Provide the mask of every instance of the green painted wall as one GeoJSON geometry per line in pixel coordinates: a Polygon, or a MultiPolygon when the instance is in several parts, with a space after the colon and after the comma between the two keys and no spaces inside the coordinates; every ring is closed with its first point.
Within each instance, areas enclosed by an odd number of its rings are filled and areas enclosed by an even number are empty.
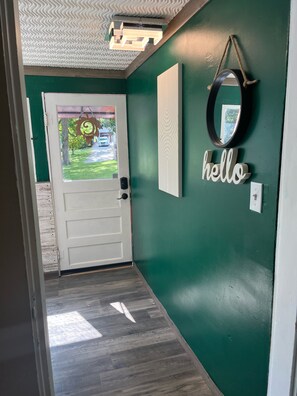
{"type": "Polygon", "coordinates": [[[41,92],[75,93],[82,93],[121,94],[126,94],[126,80],[116,79],[77,78],[63,77],[25,76],[27,98],[28,96],[30,100],[30,104],[35,156],[36,162],[36,172],[38,181],[48,181],[49,179],[48,162],[47,160],[45,134],[41,92]]]}
{"type": "MultiPolygon", "coordinates": [[[[266,396],[270,342],[278,185],[286,74],[286,55],[288,35],[289,0],[227,0],[223,1],[213,0],[192,19],[128,79],[128,115],[133,208],[134,259],[150,285],[208,372],[225,396],[266,396]],[[264,183],[264,202],[263,215],[249,211],[249,183],[239,186],[201,181],[202,158],[205,150],[215,150],[218,158],[221,152],[211,144],[207,133],[205,113],[208,95],[207,85],[211,83],[229,34],[237,34],[244,58],[245,69],[260,81],[253,89],[254,107],[250,126],[240,146],[239,160],[249,163],[253,175],[252,180],[264,183]],[[157,76],[177,62],[183,63],[183,198],[178,199],[158,190],[157,166],[157,76]]],[[[232,52],[224,66],[231,68],[239,68],[232,52]]]]}

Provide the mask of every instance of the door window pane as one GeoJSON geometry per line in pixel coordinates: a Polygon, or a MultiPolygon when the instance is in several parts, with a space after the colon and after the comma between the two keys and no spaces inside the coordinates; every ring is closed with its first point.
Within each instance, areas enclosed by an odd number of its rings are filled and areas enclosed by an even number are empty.
{"type": "Polygon", "coordinates": [[[62,172],[64,181],[99,179],[109,179],[118,177],[117,141],[117,137],[115,113],[115,108],[112,106],[91,107],[87,106],[57,106],[58,121],[60,141],[62,172]]]}

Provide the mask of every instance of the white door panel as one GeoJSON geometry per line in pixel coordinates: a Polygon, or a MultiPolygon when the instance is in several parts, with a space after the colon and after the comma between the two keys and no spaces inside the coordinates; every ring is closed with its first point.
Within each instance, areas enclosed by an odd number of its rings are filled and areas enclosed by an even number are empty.
{"type": "Polygon", "coordinates": [[[72,239],[84,237],[91,237],[107,235],[118,234],[122,233],[121,216],[115,217],[99,217],[87,219],[66,220],[67,234],[68,238],[72,239]]]}
{"type": "Polygon", "coordinates": [[[60,94],[49,93],[44,95],[48,124],[48,144],[55,209],[58,245],[60,252],[60,264],[61,270],[65,270],[128,262],[132,260],[131,245],[131,223],[130,200],[119,199],[124,192],[129,195],[129,190],[120,190],[120,177],[129,177],[126,117],[126,100],[125,95],[106,95],[60,94]],[[99,137],[93,137],[92,142],[77,137],[76,133],[75,122],[86,115],[100,121],[99,137]],[[104,123],[112,125],[114,129],[101,127],[104,123]],[[109,121],[115,119],[115,124],[109,121]]]}

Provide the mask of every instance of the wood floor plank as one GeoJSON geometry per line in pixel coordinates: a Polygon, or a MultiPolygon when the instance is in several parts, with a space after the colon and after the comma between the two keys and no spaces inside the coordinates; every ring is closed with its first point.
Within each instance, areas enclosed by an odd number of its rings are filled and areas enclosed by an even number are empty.
{"type": "Polygon", "coordinates": [[[170,376],[190,370],[192,366],[192,362],[187,354],[183,353],[183,354],[161,359],[157,361],[141,363],[134,366],[111,370],[100,374],[101,386],[104,391],[113,389],[118,390],[122,389],[124,387],[138,386],[142,384],[153,380],[157,382],[161,378],[170,376]]]}
{"type": "Polygon", "coordinates": [[[47,310],[49,318],[50,328],[51,355],[56,396],[117,396],[164,395],[211,396],[212,393],[196,368],[190,356],[178,339],[176,334],[134,269],[130,267],[109,271],[76,274],[46,281],[47,310]]]}
{"type": "Polygon", "coordinates": [[[149,345],[111,354],[112,363],[114,368],[122,368],[134,366],[141,363],[158,361],[160,359],[182,354],[184,351],[181,345],[174,340],[170,341],[164,342],[153,345],[149,345]]]}
{"type": "Polygon", "coordinates": [[[149,396],[154,395],[158,396],[167,395],[190,396],[212,396],[212,394],[202,378],[197,376],[197,370],[193,371],[193,370],[158,379],[158,381],[153,380],[146,383],[142,383],[141,385],[125,389],[107,392],[103,392],[101,396],[119,396],[123,395],[136,396],[149,396]]]}

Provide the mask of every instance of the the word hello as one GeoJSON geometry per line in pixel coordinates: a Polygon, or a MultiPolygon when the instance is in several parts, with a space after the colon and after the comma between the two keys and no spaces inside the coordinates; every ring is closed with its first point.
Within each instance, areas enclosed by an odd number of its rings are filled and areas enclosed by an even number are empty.
{"type": "Polygon", "coordinates": [[[222,152],[220,164],[215,164],[211,162],[213,151],[206,151],[204,155],[202,175],[202,180],[211,180],[214,182],[218,182],[218,181],[237,184],[241,184],[245,182],[251,175],[249,172],[248,165],[244,163],[236,163],[238,154],[238,149],[234,149],[226,150],[226,149],[222,152]]]}

